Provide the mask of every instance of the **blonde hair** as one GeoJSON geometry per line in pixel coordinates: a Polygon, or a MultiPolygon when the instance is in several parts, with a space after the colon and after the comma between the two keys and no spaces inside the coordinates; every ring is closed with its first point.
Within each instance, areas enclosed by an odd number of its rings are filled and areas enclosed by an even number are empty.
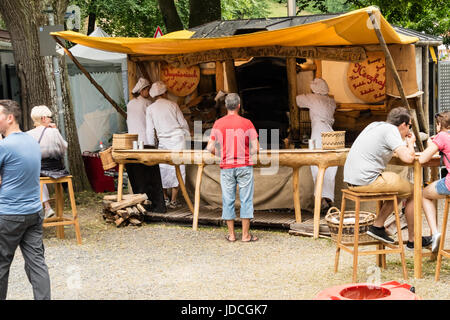
{"type": "Polygon", "coordinates": [[[37,126],[42,125],[41,118],[42,117],[50,117],[52,116],[52,112],[51,111],[48,107],[44,105],[39,105],[41,106],[36,106],[32,108],[31,113],[31,117],[33,121],[35,126],[37,126]]]}

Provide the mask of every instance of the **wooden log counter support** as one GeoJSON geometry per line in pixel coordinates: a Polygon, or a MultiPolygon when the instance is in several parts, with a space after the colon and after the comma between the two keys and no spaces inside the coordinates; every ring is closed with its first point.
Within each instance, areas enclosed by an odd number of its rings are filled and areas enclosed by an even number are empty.
{"type": "MultiPolygon", "coordinates": [[[[205,150],[163,150],[155,149],[133,150],[112,150],[112,156],[115,162],[119,164],[119,174],[123,169],[124,164],[129,163],[142,163],[146,165],[154,165],[162,163],[175,165],[178,179],[182,193],[193,215],[193,229],[197,230],[199,213],[201,182],[204,166],[209,165],[218,165],[221,160],[205,150]],[[195,189],[194,206],[188,196],[179,168],[180,164],[194,164],[198,166],[195,189]]],[[[319,173],[316,180],[315,195],[314,218],[314,238],[319,238],[319,230],[321,203],[321,198],[323,186],[323,179],[326,168],[333,166],[344,166],[349,149],[323,150],[295,149],[284,149],[282,150],[260,150],[258,154],[253,156],[253,161],[256,167],[260,167],[268,170],[271,169],[277,170],[277,166],[287,166],[293,168],[293,194],[296,222],[301,223],[301,211],[298,173],[300,167],[314,165],[319,167],[319,173]]],[[[118,201],[120,201],[122,196],[122,185],[119,180],[118,189],[118,201]]]]}
{"type": "Polygon", "coordinates": [[[399,158],[394,156],[391,160],[390,164],[406,166],[412,166],[414,169],[414,193],[413,197],[414,201],[414,277],[418,279],[422,278],[422,257],[425,255],[422,251],[422,191],[423,183],[422,179],[423,167],[439,167],[440,163],[440,159],[439,155],[434,155],[431,160],[426,163],[421,165],[418,159],[421,154],[417,152],[413,163],[409,164],[404,163],[399,158]]]}

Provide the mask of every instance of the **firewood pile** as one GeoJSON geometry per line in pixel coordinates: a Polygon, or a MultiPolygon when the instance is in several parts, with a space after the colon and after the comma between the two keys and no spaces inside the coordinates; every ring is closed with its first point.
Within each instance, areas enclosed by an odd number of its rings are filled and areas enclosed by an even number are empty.
{"type": "Polygon", "coordinates": [[[121,227],[130,225],[135,226],[141,226],[147,213],[147,212],[144,206],[150,204],[146,194],[127,194],[122,196],[122,200],[117,202],[117,195],[106,195],[103,199],[103,218],[108,223],[114,223],[117,227],[121,227]]]}

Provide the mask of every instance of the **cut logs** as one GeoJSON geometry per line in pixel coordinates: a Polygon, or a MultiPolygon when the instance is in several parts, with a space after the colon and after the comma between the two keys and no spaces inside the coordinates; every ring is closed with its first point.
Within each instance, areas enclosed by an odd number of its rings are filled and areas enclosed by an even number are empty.
{"type": "Polygon", "coordinates": [[[118,227],[131,225],[136,226],[141,226],[147,212],[144,206],[150,204],[146,194],[129,194],[127,195],[123,195],[121,201],[117,201],[117,195],[108,195],[103,197],[103,217],[106,222],[113,223],[118,227]]]}

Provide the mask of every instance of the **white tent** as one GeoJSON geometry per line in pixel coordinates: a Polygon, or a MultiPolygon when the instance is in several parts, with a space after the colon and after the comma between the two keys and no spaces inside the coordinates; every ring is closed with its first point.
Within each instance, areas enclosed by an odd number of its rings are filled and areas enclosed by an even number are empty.
{"type": "MultiPolygon", "coordinates": [[[[69,57],[65,57],[67,62],[72,102],[74,106],[75,119],[78,133],[81,151],[95,151],[99,149],[100,140],[105,147],[111,144],[112,134],[126,131],[126,121],[99,92],[73,62],[69,57]]],[[[99,50],[80,45],[75,45],[70,50],[75,57],[116,103],[120,105],[126,105],[128,101],[127,66],[127,55],[123,54],[99,50]]],[[[97,28],[88,36],[97,37],[110,37],[101,28],[97,28]]]]}

